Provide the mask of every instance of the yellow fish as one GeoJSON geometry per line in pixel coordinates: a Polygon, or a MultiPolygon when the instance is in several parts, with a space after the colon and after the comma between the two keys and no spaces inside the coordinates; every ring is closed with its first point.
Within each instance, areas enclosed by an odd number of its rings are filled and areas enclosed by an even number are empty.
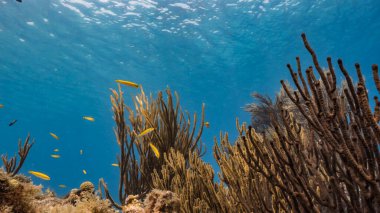
{"type": "Polygon", "coordinates": [[[83,150],[81,148],[80,153],[80,155],[83,155],[83,150]]]}
{"type": "Polygon", "coordinates": [[[114,163],[110,165],[113,165],[111,166],[119,167],[119,164],[114,163]]]}
{"type": "Polygon", "coordinates": [[[83,119],[93,122],[96,120],[92,117],[90,116],[89,116],[83,116],[83,119]]]}
{"type": "Polygon", "coordinates": [[[115,80],[117,83],[124,84],[124,85],[133,87],[138,88],[139,86],[139,85],[133,82],[122,80],[115,80]]]}
{"type": "Polygon", "coordinates": [[[149,133],[155,130],[154,128],[149,128],[145,130],[138,135],[138,137],[140,137],[149,133]]]}
{"type": "Polygon", "coordinates": [[[55,134],[51,132],[50,131],[50,135],[57,140],[59,140],[59,137],[55,134]]]}
{"type": "Polygon", "coordinates": [[[27,173],[29,173],[35,176],[44,180],[50,180],[50,177],[47,175],[43,173],[35,171],[30,171],[27,173]]]}
{"type": "Polygon", "coordinates": [[[66,185],[61,184],[57,186],[61,187],[59,188],[66,188],[66,185]]]}
{"type": "Polygon", "coordinates": [[[83,172],[83,174],[87,174],[87,171],[86,170],[82,170],[83,172]]]}
{"type": "Polygon", "coordinates": [[[53,158],[57,158],[55,159],[60,158],[60,155],[52,154],[51,157],[53,158]]]}
{"type": "Polygon", "coordinates": [[[0,108],[3,108],[5,106],[2,104],[0,104],[0,108]]]}
{"type": "Polygon", "coordinates": [[[156,146],[155,146],[151,143],[149,143],[150,146],[152,150],[157,158],[160,158],[160,154],[156,146]]]}
{"type": "Polygon", "coordinates": [[[207,128],[211,127],[210,126],[210,123],[208,122],[204,122],[204,126],[207,128]]]}
{"type": "Polygon", "coordinates": [[[52,151],[56,152],[59,152],[59,149],[55,149],[52,151]]]}

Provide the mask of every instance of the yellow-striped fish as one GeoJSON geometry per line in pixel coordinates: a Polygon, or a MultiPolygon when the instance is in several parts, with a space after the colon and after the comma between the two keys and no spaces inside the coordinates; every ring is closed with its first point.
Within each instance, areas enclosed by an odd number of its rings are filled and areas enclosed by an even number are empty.
{"type": "Polygon", "coordinates": [[[155,146],[151,143],[149,143],[150,146],[152,150],[157,158],[160,158],[160,154],[159,151],[156,146],[155,146]]]}
{"type": "Polygon", "coordinates": [[[119,167],[119,164],[113,163],[114,164],[110,164],[115,167],[119,167]]]}
{"type": "Polygon", "coordinates": [[[208,122],[204,122],[204,126],[207,128],[211,127],[210,126],[210,123],[208,122]]]}
{"type": "Polygon", "coordinates": [[[59,149],[55,149],[52,151],[56,152],[59,152],[59,149]]]}
{"type": "Polygon", "coordinates": [[[2,104],[0,104],[0,108],[3,108],[5,106],[2,104]]]}
{"type": "Polygon", "coordinates": [[[155,130],[154,128],[149,128],[145,130],[138,135],[138,137],[140,137],[149,133],[155,130]]]}
{"type": "Polygon", "coordinates": [[[87,174],[87,171],[86,170],[82,170],[83,172],[83,174],[87,174]]]}
{"type": "Polygon", "coordinates": [[[50,177],[47,175],[43,173],[35,171],[31,171],[31,170],[27,173],[29,173],[35,176],[44,180],[50,180],[50,177]]]}
{"type": "Polygon", "coordinates": [[[127,86],[138,88],[139,86],[139,85],[133,82],[122,80],[115,80],[116,82],[127,86]]]}
{"type": "Polygon", "coordinates": [[[50,156],[53,158],[57,158],[55,159],[60,158],[60,155],[54,154],[53,154],[50,156]]]}
{"type": "Polygon", "coordinates": [[[50,135],[57,140],[59,140],[59,137],[55,134],[51,132],[50,131],[50,135]]]}
{"type": "Polygon", "coordinates": [[[83,150],[81,148],[80,153],[80,155],[83,155],[83,150]]]}
{"type": "Polygon", "coordinates": [[[90,116],[83,116],[83,119],[86,120],[93,122],[96,120],[92,117],[90,116]]]}
{"type": "Polygon", "coordinates": [[[59,188],[66,188],[66,185],[61,184],[57,186],[61,187],[59,188]]]}

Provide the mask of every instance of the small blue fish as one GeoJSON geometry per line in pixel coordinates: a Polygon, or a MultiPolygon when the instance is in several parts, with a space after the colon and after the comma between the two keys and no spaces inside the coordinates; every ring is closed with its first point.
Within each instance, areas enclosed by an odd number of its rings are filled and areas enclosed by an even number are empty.
{"type": "Polygon", "coordinates": [[[14,120],[10,122],[9,125],[9,126],[13,126],[17,121],[18,120],[14,120]]]}

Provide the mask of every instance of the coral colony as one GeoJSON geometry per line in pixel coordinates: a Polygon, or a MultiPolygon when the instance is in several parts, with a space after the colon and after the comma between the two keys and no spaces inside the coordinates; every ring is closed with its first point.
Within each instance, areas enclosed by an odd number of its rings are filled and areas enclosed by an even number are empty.
{"type": "MultiPolygon", "coordinates": [[[[117,162],[111,165],[120,168],[119,186],[108,186],[105,180],[100,179],[98,189],[90,182],[83,182],[78,189],[72,189],[66,196],[59,198],[50,190],[43,191],[41,186],[35,186],[29,177],[18,173],[34,143],[29,134],[23,144],[20,139],[18,151],[19,158],[2,155],[3,167],[0,171],[0,212],[219,212],[380,212],[380,190],[379,173],[380,159],[378,146],[380,142],[380,102],[375,95],[375,110],[370,109],[370,99],[360,65],[355,64],[358,82],[354,83],[341,59],[337,59],[338,67],[345,80],[338,84],[337,79],[338,72],[334,66],[331,57],[327,58],[327,69],[322,68],[319,60],[304,34],[302,34],[303,43],[311,56],[314,66],[310,66],[303,72],[300,58],[296,57],[296,68],[289,64],[287,66],[292,78],[295,88],[281,80],[282,89],[274,102],[268,98],[259,94],[254,94],[256,102],[246,106],[246,110],[252,114],[252,126],[236,122],[238,137],[230,141],[227,133],[220,136],[220,140],[215,139],[214,156],[220,168],[219,181],[214,181],[214,169],[200,158],[204,153],[204,146],[200,141],[204,126],[208,127],[209,123],[204,120],[204,105],[199,119],[195,113],[192,118],[181,110],[178,95],[167,89],[165,96],[161,91],[156,98],[146,95],[139,84],[118,79],[118,90],[112,90],[111,99],[115,129],[116,140],[120,152],[117,157],[117,162]],[[141,93],[133,99],[133,106],[126,106],[120,84],[141,89],[141,93]],[[109,188],[117,189],[118,194],[117,198],[110,196],[109,188]]],[[[377,65],[373,65],[372,70],[377,92],[380,93],[380,82],[377,65]]],[[[30,175],[50,181],[50,176],[39,171],[29,171],[30,175]]],[[[94,122],[94,117],[84,115],[83,119],[94,122]]],[[[60,139],[55,133],[50,133],[56,140],[60,139]]],[[[55,156],[59,157],[57,148],[55,156]]]]}

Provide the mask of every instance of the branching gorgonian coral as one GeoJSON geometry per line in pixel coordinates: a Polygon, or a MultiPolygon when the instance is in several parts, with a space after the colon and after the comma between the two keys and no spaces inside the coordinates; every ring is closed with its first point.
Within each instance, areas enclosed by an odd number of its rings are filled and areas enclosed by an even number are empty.
{"type": "Polygon", "coordinates": [[[123,97],[123,92],[119,86],[119,91],[112,90],[111,100],[116,126],[114,130],[121,154],[117,157],[120,170],[119,193],[119,197],[120,205],[113,200],[109,194],[107,186],[103,180],[100,180],[101,185],[105,188],[106,197],[119,209],[123,206],[128,195],[138,195],[142,197],[146,195],[152,188],[152,179],[151,175],[154,170],[160,170],[164,162],[163,158],[154,154],[151,144],[157,149],[161,156],[173,149],[182,154],[187,162],[191,153],[203,154],[200,138],[203,130],[204,122],[204,106],[202,107],[201,122],[197,128],[197,117],[195,113],[192,120],[189,114],[182,112],[177,94],[175,94],[176,98],[176,102],[174,103],[170,90],[166,89],[167,99],[166,101],[161,91],[155,100],[152,95],[148,98],[142,89],[140,94],[133,99],[134,105],[134,109],[125,105],[123,97]],[[150,133],[139,137],[139,133],[151,128],[155,129],[150,133]]]}
{"type": "Polygon", "coordinates": [[[3,164],[5,168],[6,173],[12,175],[10,176],[14,176],[18,173],[27,157],[28,154],[30,150],[34,143],[34,139],[30,144],[30,134],[28,134],[27,138],[26,138],[24,143],[22,146],[22,142],[20,138],[18,144],[18,154],[20,158],[19,162],[17,162],[17,156],[11,157],[9,160],[7,155],[2,155],[2,158],[3,164]]]}
{"type": "MultiPolygon", "coordinates": [[[[379,151],[377,147],[380,141],[379,112],[379,102],[375,96],[376,105],[374,112],[371,111],[366,87],[359,64],[355,65],[359,81],[355,86],[342,61],[338,59],[338,65],[346,81],[340,89],[337,85],[336,74],[331,58],[327,58],[328,72],[324,72],[320,66],[316,55],[303,33],[302,37],[306,48],[310,53],[319,77],[318,79],[311,66],[306,69],[306,77],[303,76],[299,57],[296,58],[297,64],[297,72],[288,64],[296,89],[292,91],[282,80],[283,88],[307,124],[301,125],[297,116],[280,103],[277,108],[280,113],[280,119],[271,118],[269,131],[257,133],[252,127],[238,126],[240,136],[233,147],[224,141],[217,150],[217,159],[221,167],[222,180],[236,196],[238,201],[242,203],[246,211],[258,210],[262,212],[266,211],[325,212],[379,212],[380,200],[379,169],[379,151]],[[244,202],[247,196],[253,197],[253,203],[244,202]],[[242,177],[251,176],[245,181],[242,177]],[[241,186],[243,190],[236,190],[241,186]]],[[[380,87],[377,65],[373,65],[372,69],[378,92],[380,87]]]]}

